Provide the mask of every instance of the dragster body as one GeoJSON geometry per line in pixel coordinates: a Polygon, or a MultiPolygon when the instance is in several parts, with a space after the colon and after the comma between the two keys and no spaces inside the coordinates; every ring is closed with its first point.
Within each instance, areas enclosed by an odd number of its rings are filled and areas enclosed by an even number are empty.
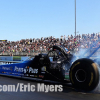
{"type": "Polygon", "coordinates": [[[21,63],[17,63],[9,64],[0,65],[0,74],[3,75],[15,76],[24,77],[40,78],[44,80],[57,80],[63,82],[71,82],[73,86],[77,89],[86,91],[90,91],[96,88],[99,82],[99,64],[98,64],[94,61],[91,59],[88,58],[91,56],[89,56],[86,58],[84,58],[76,59],[76,56],[72,55],[74,54],[67,53],[66,48],[62,46],[58,45],[59,46],[54,45],[49,51],[47,54],[41,54],[37,55],[33,58],[30,59],[22,62],[21,63]],[[74,63],[73,61],[74,58],[74,63]]]}

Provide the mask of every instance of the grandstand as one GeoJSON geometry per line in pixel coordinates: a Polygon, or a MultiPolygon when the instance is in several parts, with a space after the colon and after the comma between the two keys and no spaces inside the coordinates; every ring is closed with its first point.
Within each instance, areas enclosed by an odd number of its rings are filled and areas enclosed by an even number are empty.
{"type": "MultiPolygon", "coordinates": [[[[98,33],[94,33],[92,34],[84,34],[80,35],[80,34],[76,36],[76,37],[72,35],[70,37],[68,34],[67,38],[65,35],[60,38],[49,37],[45,38],[41,37],[41,39],[34,39],[36,38],[30,39],[23,39],[19,41],[12,41],[4,40],[0,40],[0,55],[3,56],[3,55],[10,56],[16,55],[25,56],[31,56],[29,55],[33,56],[43,52],[44,53],[48,52],[50,46],[55,45],[61,45],[65,46],[68,50],[74,53],[77,53],[80,49],[81,48],[86,49],[90,48],[91,45],[100,38],[100,34],[98,33]]],[[[99,46],[100,42],[99,42],[92,48],[97,48],[99,46]]]]}

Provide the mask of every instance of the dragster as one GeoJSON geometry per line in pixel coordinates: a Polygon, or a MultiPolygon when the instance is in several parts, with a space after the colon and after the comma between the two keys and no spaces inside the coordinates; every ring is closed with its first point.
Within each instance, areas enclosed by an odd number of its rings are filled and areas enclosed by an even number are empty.
{"type": "Polygon", "coordinates": [[[24,77],[39,78],[45,80],[53,80],[60,81],[65,83],[69,82],[73,85],[75,89],[86,91],[90,91],[94,90],[97,86],[99,82],[99,64],[97,64],[97,62],[89,58],[93,55],[92,54],[94,53],[98,50],[96,48],[96,50],[86,58],[86,57],[81,58],[77,59],[77,57],[70,53],[67,53],[66,48],[60,45],[55,45],[51,47],[47,54],[39,54],[35,56],[36,57],[24,61],[20,63],[7,64],[1,65],[0,66],[0,74],[3,75],[13,76],[24,77]],[[73,58],[76,59],[73,63],[73,58]]]}

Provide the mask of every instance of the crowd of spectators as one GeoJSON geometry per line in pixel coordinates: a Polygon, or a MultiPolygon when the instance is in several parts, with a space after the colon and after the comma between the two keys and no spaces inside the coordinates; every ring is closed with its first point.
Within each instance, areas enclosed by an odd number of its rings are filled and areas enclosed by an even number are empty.
{"type": "MultiPolygon", "coordinates": [[[[100,38],[100,34],[98,33],[94,33],[92,34],[84,34],[80,35],[80,34],[75,36],[71,35],[70,37],[68,34],[67,38],[65,35],[60,37],[61,38],[56,38],[52,36],[44,38],[44,37],[39,38],[41,39],[30,38],[32,39],[23,39],[19,41],[0,41],[0,53],[6,53],[10,55],[14,55],[12,54],[15,53],[18,55],[18,54],[23,52],[23,53],[27,55],[27,54],[34,53],[46,52],[48,51],[50,46],[55,45],[61,45],[65,46],[68,50],[74,52],[78,52],[80,48],[90,48],[91,45],[100,38]]],[[[98,43],[92,48],[96,48],[99,44],[99,41],[98,43]]]]}

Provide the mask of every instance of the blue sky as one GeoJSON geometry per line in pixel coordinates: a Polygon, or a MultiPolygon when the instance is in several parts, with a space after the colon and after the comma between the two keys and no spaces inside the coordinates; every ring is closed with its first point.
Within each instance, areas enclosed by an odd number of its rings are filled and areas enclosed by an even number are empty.
{"type": "MultiPolygon", "coordinates": [[[[15,41],[28,38],[37,38],[53,36],[57,38],[60,38],[61,35],[65,35],[67,36],[72,34],[73,36],[75,33],[75,0],[0,0],[0,39],[6,39],[10,41],[15,41]]],[[[79,34],[96,33],[100,32],[100,0],[76,0],[76,31],[78,31],[80,32],[76,34],[79,34]]]]}

